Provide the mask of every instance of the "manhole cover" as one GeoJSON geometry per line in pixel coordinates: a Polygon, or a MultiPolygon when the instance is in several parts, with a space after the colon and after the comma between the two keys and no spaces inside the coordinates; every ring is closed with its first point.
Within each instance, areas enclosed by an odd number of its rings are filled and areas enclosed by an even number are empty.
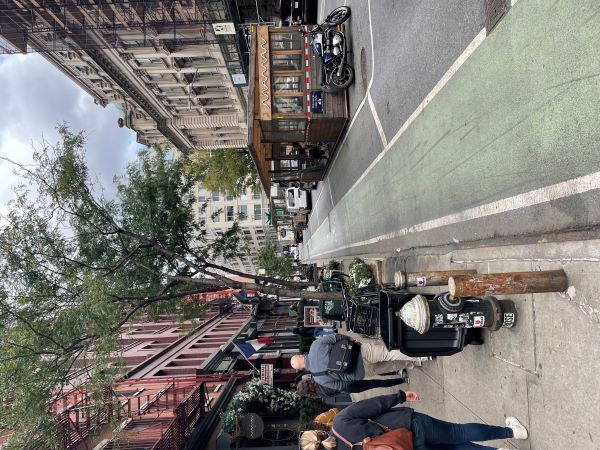
{"type": "Polygon", "coordinates": [[[367,86],[367,78],[368,80],[367,73],[367,65],[365,47],[361,48],[360,57],[360,63],[361,75],[362,87],[365,92],[366,92],[367,86]]]}
{"type": "Polygon", "coordinates": [[[487,28],[488,35],[506,13],[510,7],[510,0],[485,0],[486,30],[487,28]]]}

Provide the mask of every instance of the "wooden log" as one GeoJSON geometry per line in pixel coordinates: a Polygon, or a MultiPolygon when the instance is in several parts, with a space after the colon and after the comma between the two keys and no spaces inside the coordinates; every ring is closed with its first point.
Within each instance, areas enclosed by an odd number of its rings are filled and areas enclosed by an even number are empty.
{"type": "Polygon", "coordinates": [[[397,271],[394,277],[394,283],[397,288],[415,287],[434,286],[441,286],[446,285],[451,277],[457,276],[477,274],[476,270],[451,270],[449,271],[435,271],[413,272],[407,272],[397,271]]]}
{"type": "Polygon", "coordinates": [[[450,294],[455,297],[461,297],[478,296],[498,294],[519,294],[553,292],[562,292],[567,290],[568,286],[568,281],[564,270],[554,270],[552,271],[518,272],[487,274],[478,274],[464,275],[452,277],[448,280],[448,287],[450,294]]]}

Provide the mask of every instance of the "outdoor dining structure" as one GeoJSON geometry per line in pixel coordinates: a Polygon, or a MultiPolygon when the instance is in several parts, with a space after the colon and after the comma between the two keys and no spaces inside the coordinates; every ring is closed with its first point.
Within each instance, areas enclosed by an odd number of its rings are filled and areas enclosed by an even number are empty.
{"type": "Polygon", "coordinates": [[[312,54],[308,36],[304,36],[298,27],[264,26],[254,27],[250,48],[248,120],[250,150],[257,166],[261,181],[268,194],[273,183],[283,187],[298,185],[308,187],[322,178],[348,120],[348,108],[347,91],[325,92],[320,87],[321,60],[312,54]]]}

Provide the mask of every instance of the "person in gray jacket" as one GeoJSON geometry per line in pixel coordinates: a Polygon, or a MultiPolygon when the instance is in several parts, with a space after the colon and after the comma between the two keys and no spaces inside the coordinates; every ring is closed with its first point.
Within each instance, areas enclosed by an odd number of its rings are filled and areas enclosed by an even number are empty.
{"type": "Polygon", "coordinates": [[[300,450],[317,450],[321,448],[343,450],[350,450],[368,438],[374,438],[386,432],[380,424],[390,429],[407,428],[412,432],[414,450],[496,450],[496,448],[477,444],[472,442],[505,439],[528,439],[527,429],[514,417],[507,417],[505,427],[477,423],[457,424],[439,420],[406,407],[394,408],[398,403],[420,401],[419,395],[413,391],[401,392],[375,397],[357,402],[345,408],[335,416],[329,438],[325,433],[315,431],[302,434],[300,438],[300,450]]]}
{"type": "Polygon", "coordinates": [[[388,351],[385,346],[368,343],[360,343],[360,355],[352,371],[346,372],[328,372],[327,369],[331,348],[338,341],[349,337],[339,334],[332,334],[319,337],[312,344],[307,355],[296,355],[291,358],[291,366],[298,370],[305,369],[313,373],[313,380],[326,388],[346,393],[349,385],[365,378],[365,363],[375,363],[393,361],[411,361],[420,363],[431,358],[412,358],[405,355],[398,350],[388,351]]]}

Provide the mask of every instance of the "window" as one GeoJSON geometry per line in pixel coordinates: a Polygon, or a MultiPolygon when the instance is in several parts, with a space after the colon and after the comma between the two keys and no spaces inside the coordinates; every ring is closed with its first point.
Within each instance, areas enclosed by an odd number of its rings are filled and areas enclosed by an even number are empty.
{"type": "Polygon", "coordinates": [[[256,229],[256,234],[263,234],[264,232],[264,230],[259,228],[260,229],[256,229]]]}
{"type": "Polygon", "coordinates": [[[200,202],[202,203],[206,201],[206,189],[202,188],[198,188],[198,202],[200,202]]]}
{"type": "MultiPolygon", "coordinates": [[[[300,142],[305,140],[306,119],[299,118],[295,119],[282,119],[270,121],[265,121],[261,122],[261,126],[263,133],[263,142],[278,142],[285,141],[300,142]]],[[[274,97],[273,101],[274,105],[281,100],[286,101],[297,101],[296,106],[296,110],[302,111],[304,107],[301,97],[274,97]]],[[[288,145],[279,145],[280,156],[286,156],[292,153],[292,146],[288,145]]]]}
{"type": "Polygon", "coordinates": [[[302,70],[303,66],[303,55],[299,54],[272,54],[271,57],[271,69],[273,72],[280,71],[298,71],[302,70]]]}
{"type": "Polygon", "coordinates": [[[287,193],[287,201],[288,207],[293,208],[295,207],[295,200],[294,193],[293,189],[290,189],[287,193]]]}
{"type": "Polygon", "coordinates": [[[242,189],[240,192],[240,200],[245,201],[249,200],[248,199],[247,193],[246,189],[242,189]]]}
{"type": "MultiPolygon", "coordinates": [[[[254,204],[254,220],[262,220],[262,205],[260,204],[254,204]]],[[[259,230],[256,230],[256,233],[260,233],[259,232],[259,230]]],[[[262,234],[262,230],[260,230],[260,231],[262,234]]]]}
{"type": "Polygon", "coordinates": [[[286,97],[273,97],[273,106],[274,112],[279,113],[301,113],[304,111],[304,107],[303,96],[299,95],[300,96],[286,97]]]}
{"type": "Polygon", "coordinates": [[[231,194],[227,191],[226,190],[225,197],[226,195],[226,200],[228,201],[232,201],[233,199],[233,195],[231,194]]]}
{"type": "Polygon", "coordinates": [[[241,220],[245,220],[248,218],[248,214],[247,205],[239,205],[238,207],[238,211],[239,219],[241,220]]]}
{"type": "Polygon", "coordinates": [[[226,206],[226,221],[228,221],[229,222],[234,220],[234,207],[232,206],[226,206]]]}
{"type": "Polygon", "coordinates": [[[153,58],[155,59],[149,58],[142,58],[138,57],[136,60],[138,65],[143,67],[145,66],[149,66],[156,63],[160,63],[162,61],[159,59],[153,58]]]}
{"type": "Polygon", "coordinates": [[[301,33],[270,33],[270,50],[300,50],[302,47],[302,43],[303,39],[301,33]]]}
{"type": "Polygon", "coordinates": [[[274,76],[272,79],[272,87],[274,94],[280,93],[301,92],[303,87],[300,76],[274,76]]]}
{"type": "Polygon", "coordinates": [[[220,197],[220,196],[219,192],[215,192],[213,191],[211,195],[211,200],[214,201],[219,201],[220,197]]]}
{"type": "Polygon", "coordinates": [[[258,200],[262,198],[262,194],[261,191],[254,191],[253,194],[253,199],[258,200]]]}
{"type": "Polygon", "coordinates": [[[157,73],[146,73],[146,76],[150,78],[152,81],[169,80],[173,80],[170,76],[169,74],[157,73]]]}
{"type": "Polygon", "coordinates": [[[181,94],[186,93],[183,89],[183,87],[161,87],[160,89],[161,93],[166,94],[181,94]]]}
{"type": "Polygon", "coordinates": [[[221,209],[218,207],[214,207],[213,205],[211,219],[212,217],[212,222],[220,222],[221,209]]]}

